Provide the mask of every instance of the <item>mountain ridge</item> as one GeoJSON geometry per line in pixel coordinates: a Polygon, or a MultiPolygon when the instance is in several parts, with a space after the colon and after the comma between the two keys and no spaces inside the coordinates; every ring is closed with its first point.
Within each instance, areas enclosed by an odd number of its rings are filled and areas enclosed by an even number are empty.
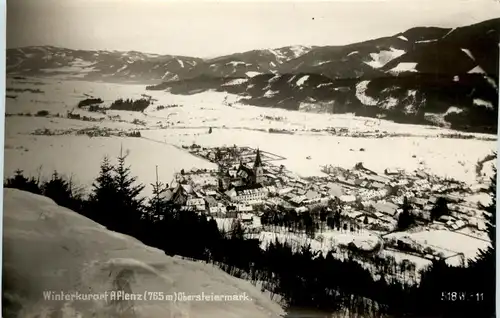
{"type": "Polygon", "coordinates": [[[498,56],[500,29],[500,19],[493,19],[471,25],[454,28],[416,27],[385,37],[339,46],[290,46],[273,49],[247,51],[208,59],[171,55],[148,54],[135,51],[121,52],[72,50],[52,47],[33,47],[7,50],[7,73],[11,76],[36,76],[95,81],[149,84],[147,89],[166,90],[174,94],[192,94],[212,90],[241,95],[241,103],[257,106],[334,113],[354,113],[358,115],[391,119],[396,121],[445,126],[456,129],[496,133],[498,106],[498,56]]]}

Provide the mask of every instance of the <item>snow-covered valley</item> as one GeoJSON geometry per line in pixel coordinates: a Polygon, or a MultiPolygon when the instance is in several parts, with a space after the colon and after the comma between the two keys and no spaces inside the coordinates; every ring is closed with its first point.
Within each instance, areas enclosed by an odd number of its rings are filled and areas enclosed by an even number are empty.
{"type": "MultiPolygon", "coordinates": [[[[443,138],[457,134],[451,130],[436,127],[398,124],[382,120],[344,115],[316,114],[240,105],[237,96],[218,92],[208,92],[186,96],[157,91],[146,91],[144,86],[41,79],[17,80],[9,77],[7,84],[8,88],[23,89],[38,89],[42,92],[25,91],[16,93],[16,98],[7,98],[6,112],[5,173],[10,176],[16,169],[23,169],[27,174],[48,177],[55,170],[73,177],[84,186],[88,186],[97,173],[99,164],[105,155],[117,156],[121,145],[130,151],[129,163],[141,182],[148,186],[155,179],[154,170],[158,164],[161,180],[170,183],[175,172],[194,167],[211,169],[215,166],[191,155],[179,147],[195,143],[204,146],[239,145],[270,150],[286,158],[283,165],[303,176],[321,175],[321,166],[330,164],[351,169],[358,161],[377,172],[389,167],[412,171],[418,168],[440,176],[452,178],[472,184],[477,182],[476,163],[496,149],[496,136],[480,134],[462,134],[465,138],[443,138]],[[76,106],[80,101],[90,97],[103,99],[105,108],[118,98],[138,99],[143,96],[151,96],[153,103],[144,112],[108,111],[104,114],[82,110],[76,106]],[[80,130],[101,130],[105,128],[114,131],[140,130],[141,138],[111,136],[107,137],[91,137],[74,133],[80,130]],[[95,122],[66,118],[68,112],[91,118],[97,118],[95,122]],[[289,131],[289,134],[269,133],[269,129],[289,131]],[[347,133],[331,135],[332,128],[347,133]],[[48,111],[45,117],[36,116],[39,111],[48,111]],[[49,135],[56,131],[72,134],[64,135],[49,135]],[[31,135],[45,129],[47,133],[31,135]],[[214,133],[208,133],[210,126],[214,133]]],[[[484,173],[489,175],[492,169],[486,164],[484,173]]]]}

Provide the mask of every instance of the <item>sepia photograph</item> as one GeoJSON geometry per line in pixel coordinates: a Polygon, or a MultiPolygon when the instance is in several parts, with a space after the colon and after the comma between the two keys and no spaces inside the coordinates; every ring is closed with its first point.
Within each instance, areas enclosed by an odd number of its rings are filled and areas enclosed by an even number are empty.
{"type": "Polygon", "coordinates": [[[2,318],[299,318],[496,317],[496,217],[500,36],[500,0],[475,0],[185,1],[165,0],[6,0],[6,49],[2,273],[2,318]]]}

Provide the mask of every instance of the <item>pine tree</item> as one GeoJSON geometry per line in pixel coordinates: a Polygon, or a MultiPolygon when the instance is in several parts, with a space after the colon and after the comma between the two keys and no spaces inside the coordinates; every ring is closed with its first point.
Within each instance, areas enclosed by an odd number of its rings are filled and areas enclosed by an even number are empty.
{"type": "Polygon", "coordinates": [[[41,194],[42,192],[40,188],[39,182],[33,177],[29,179],[24,176],[24,171],[19,169],[15,171],[15,176],[7,179],[3,186],[6,188],[13,188],[37,194],[41,194]]]}
{"type": "Polygon", "coordinates": [[[230,230],[231,234],[231,238],[234,239],[239,240],[243,240],[245,232],[240,221],[237,219],[235,219],[231,225],[231,229],[230,230]]]}
{"type": "Polygon", "coordinates": [[[163,195],[168,189],[168,185],[164,184],[158,180],[158,168],[156,165],[156,182],[153,184],[151,184],[153,188],[153,196],[149,199],[147,207],[147,211],[150,218],[155,218],[159,216],[164,215],[166,211],[167,203],[163,195]]]}
{"type": "Polygon", "coordinates": [[[110,162],[109,158],[105,156],[101,164],[99,174],[92,186],[92,192],[90,196],[88,210],[86,214],[93,219],[105,225],[111,225],[110,223],[113,219],[113,215],[115,212],[115,203],[117,200],[117,185],[115,181],[115,177],[113,173],[114,167],[110,162]]]}
{"type": "Polygon", "coordinates": [[[491,243],[485,250],[481,250],[478,256],[474,261],[475,265],[483,265],[489,263],[493,266],[495,266],[496,242],[496,186],[497,170],[495,166],[494,171],[494,175],[491,179],[491,183],[489,187],[489,190],[491,198],[491,202],[488,206],[480,205],[484,212],[483,213],[485,220],[487,233],[491,243]]]}
{"type": "Polygon", "coordinates": [[[93,184],[93,191],[91,195],[91,201],[103,201],[111,196],[116,193],[117,186],[115,182],[113,173],[114,167],[110,162],[109,158],[106,155],[101,163],[99,175],[93,184]]]}
{"type": "Polygon", "coordinates": [[[143,210],[143,204],[144,198],[139,198],[139,195],[144,188],[143,184],[135,185],[137,178],[130,176],[131,172],[129,167],[125,163],[128,153],[124,154],[120,149],[120,155],[118,158],[118,163],[114,168],[117,199],[118,200],[117,205],[121,210],[120,217],[124,217],[128,221],[132,222],[141,218],[143,210]]]}
{"type": "Polygon", "coordinates": [[[482,206],[486,223],[487,230],[488,236],[491,242],[491,244],[485,252],[483,252],[484,255],[493,256],[493,260],[496,248],[496,185],[497,171],[495,166],[494,171],[494,175],[491,179],[491,183],[489,187],[489,190],[491,198],[491,203],[487,206],[482,206]]]}
{"type": "Polygon", "coordinates": [[[412,225],[414,224],[414,217],[412,213],[410,212],[411,208],[410,204],[409,204],[407,199],[405,196],[404,201],[402,208],[403,210],[399,216],[397,226],[398,230],[402,231],[407,229],[412,225]]]}
{"type": "Polygon", "coordinates": [[[72,195],[69,182],[59,175],[57,171],[54,171],[51,180],[46,182],[42,186],[42,190],[44,195],[54,200],[56,204],[66,207],[71,207],[72,195]]]}
{"type": "Polygon", "coordinates": [[[445,215],[449,215],[449,210],[447,204],[448,203],[446,199],[442,197],[439,197],[436,202],[435,206],[432,208],[431,213],[431,219],[434,220],[438,219],[442,216],[445,215]]]}

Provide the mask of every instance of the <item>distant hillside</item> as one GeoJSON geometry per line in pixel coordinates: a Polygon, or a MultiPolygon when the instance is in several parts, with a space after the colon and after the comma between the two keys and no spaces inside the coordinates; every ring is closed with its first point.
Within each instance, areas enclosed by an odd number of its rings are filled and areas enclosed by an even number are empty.
{"type": "Polygon", "coordinates": [[[498,103],[498,75],[500,18],[465,27],[453,29],[427,28],[415,28],[393,36],[344,46],[312,48],[308,53],[282,64],[277,72],[256,75],[252,77],[223,77],[207,79],[191,79],[179,82],[158,84],[147,89],[164,89],[175,94],[190,94],[209,89],[238,94],[243,97],[242,102],[250,105],[332,113],[354,113],[358,115],[383,118],[405,123],[430,124],[449,127],[460,130],[493,133],[497,133],[498,103]]]}
{"type": "Polygon", "coordinates": [[[45,46],[7,49],[7,73],[11,75],[24,76],[38,76],[49,77],[58,76],[63,78],[82,79],[91,81],[98,80],[110,82],[158,83],[164,81],[175,81],[193,78],[200,76],[224,77],[231,76],[243,76],[271,72],[277,72],[279,66],[308,52],[312,48],[300,46],[293,46],[270,50],[257,50],[204,60],[199,58],[168,55],[148,54],[139,52],[97,51],[75,50],[45,46]]]}
{"type": "Polygon", "coordinates": [[[49,47],[32,47],[7,50],[7,71],[9,75],[26,76],[55,76],[112,82],[131,82],[149,84],[148,89],[165,90],[175,94],[196,94],[210,89],[240,95],[243,103],[257,106],[321,112],[347,113],[390,119],[401,122],[441,125],[461,130],[497,133],[500,18],[473,25],[451,29],[430,27],[418,27],[390,36],[342,46],[313,47],[295,46],[266,50],[257,50],[229,55],[206,60],[192,57],[166,56],[136,52],[79,51],[49,47]]]}

